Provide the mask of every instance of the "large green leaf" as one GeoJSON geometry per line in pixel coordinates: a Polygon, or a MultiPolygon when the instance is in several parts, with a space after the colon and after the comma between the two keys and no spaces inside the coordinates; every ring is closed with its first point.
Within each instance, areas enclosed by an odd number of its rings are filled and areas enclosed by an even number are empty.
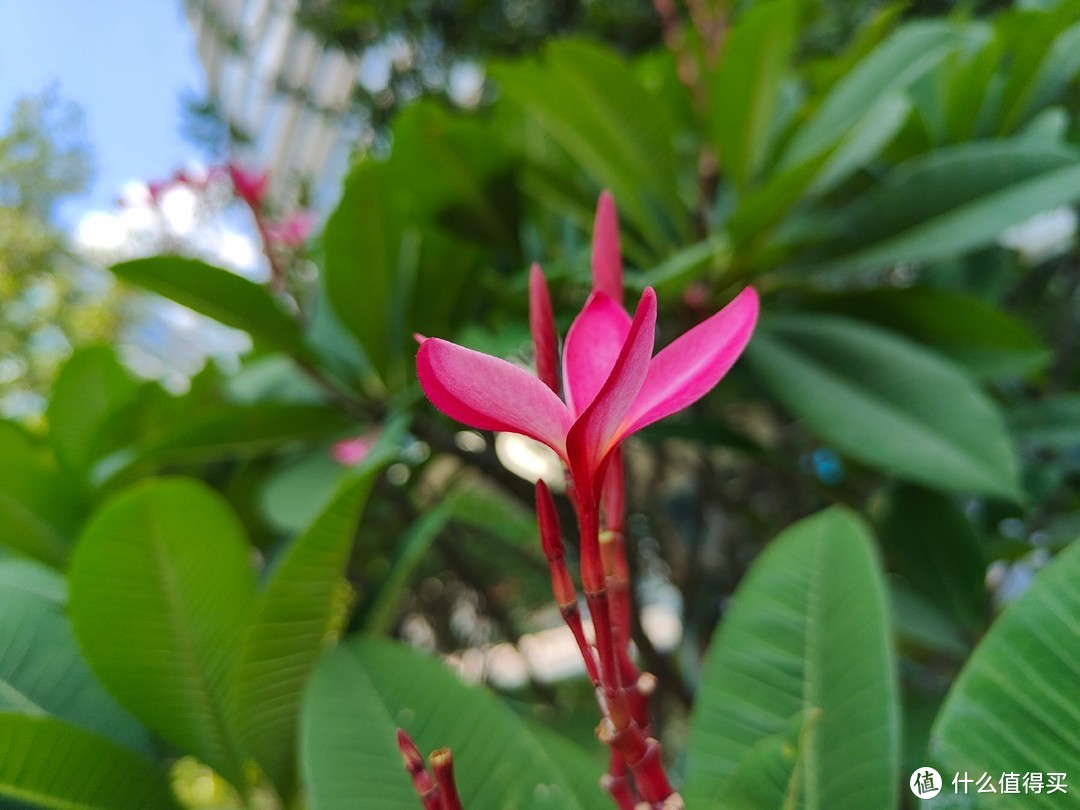
{"type": "Polygon", "coordinates": [[[396,746],[395,728],[404,727],[425,753],[443,745],[452,748],[460,793],[465,807],[518,808],[550,807],[565,810],[603,807],[607,800],[595,781],[590,785],[574,767],[586,770],[596,766],[587,759],[576,763],[563,756],[552,757],[522,721],[485,689],[464,685],[441,662],[390,641],[366,637],[355,637],[327,654],[316,669],[305,695],[301,736],[301,759],[312,810],[351,810],[362,805],[388,810],[415,810],[418,801],[396,746]]]}
{"type": "Polygon", "coordinates": [[[67,602],[67,581],[62,574],[33,560],[9,557],[0,558],[0,592],[25,592],[48,600],[62,608],[67,602]]]}
{"type": "Polygon", "coordinates": [[[281,448],[293,442],[315,439],[343,432],[351,423],[340,411],[316,405],[293,405],[264,402],[246,406],[224,405],[178,418],[159,436],[147,442],[138,452],[139,457],[156,460],[183,461],[202,461],[229,455],[247,455],[281,448]]]}
{"type": "Polygon", "coordinates": [[[240,649],[230,707],[241,744],[280,788],[287,791],[293,776],[295,740],[302,689],[321,650],[327,641],[335,604],[340,600],[339,586],[352,546],[360,513],[382,464],[377,460],[342,481],[331,501],[303,534],[294,540],[275,567],[268,582],[256,600],[252,618],[240,649]]]}
{"type": "Polygon", "coordinates": [[[391,169],[387,164],[365,161],[356,167],[346,180],[341,200],[327,222],[324,235],[325,251],[325,287],[340,322],[356,336],[372,368],[385,380],[389,375],[391,365],[401,363],[401,338],[394,326],[400,323],[401,293],[396,291],[401,265],[415,259],[415,237],[408,238],[393,199],[394,191],[391,169]]]}
{"type": "MultiPolygon", "coordinates": [[[[1074,772],[1080,745],[1080,626],[1080,542],[1074,542],[1043,570],[1020,598],[1006,608],[971,656],[952,687],[931,732],[931,751],[943,773],[968,772],[976,779],[980,774],[1074,772]]],[[[979,795],[979,807],[987,805],[1059,808],[1076,804],[1071,784],[1067,793],[1030,793],[1010,802],[1009,797],[979,795]]]]}
{"type": "Polygon", "coordinates": [[[852,512],[833,508],[794,525],[770,543],[740,585],[708,653],[691,723],[684,796],[688,807],[721,807],[732,789],[748,799],[777,794],[776,785],[782,785],[785,803],[730,805],[771,809],[782,806],[855,810],[896,807],[899,746],[897,690],[882,574],[868,529],[852,512]],[[798,740],[797,761],[780,755],[796,736],[798,740]]]}
{"type": "Polygon", "coordinates": [[[65,564],[83,516],[84,500],[76,482],[56,466],[51,456],[36,446],[29,436],[13,423],[0,422],[0,544],[14,551],[58,568],[65,564]]]}
{"type": "Polygon", "coordinates": [[[451,516],[455,504],[447,498],[438,506],[420,517],[404,534],[398,542],[396,554],[386,574],[375,587],[358,613],[358,627],[371,634],[381,634],[389,631],[396,617],[403,590],[408,583],[410,577],[426,555],[451,516]]]}
{"type": "Polygon", "coordinates": [[[974,528],[952,498],[936,492],[906,485],[898,487],[890,493],[879,534],[893,571],[900,576],[919,594],[942,611],[972,638],[983,629],[988,617],[989,602],[985,584],[987,563],[974,528]]]}
{"type": "Polygon", "coordinates": [[[73,555],[70,573],[70,614],[77,637],[94,671],[120,702],[147,725],[185,752],[193,753],[239,785],[242,781],[241,765],[225,712],[235,657],[251,607],[254,585],[245,533],[227,501],[203,484],[191,479],[167,478],[146,480],[116,495],[90,520],[73,555]]]}
{"type": "Polygon", "coordinates": [[[725,172],[739,187],[746,187],[760,170],[770,145],[769,138],[784,75],[790,63],[796,42],[799,4],[796,0],[768,0],[753,5],[739,18],[726,43],[723,63],[710,79],[710,129],[719,145],[720,159],[725,172]]]}
{"type": "Polygon", "coordinates": [[[495,72],[504,97],[521,106],[598,184],[611,190],[626,218],[635,224],[659,256],[681,243],[690,233],[687,207],[678,194],[674,129],[667,110],[643,85],[629,66],[613,53],[597,45],[575,40],[564,40],[548,45],[539,61],[524,60],[500,66],[495,72]]]}
{"type": "Polygon", "coordinates": [[[195,259],[172,256],[157,256],[149,258],[138,259],[114,265],[111,269],[119,278],[179,303],[224,324],[247,332],[258,342],[288,354],[307,356],[307,351],[298,324],[275,300],[267,288],[229,271],[195,259]]]}
{"type": "Polygon", "coordinates": [[[121,409],[137,393],[138,385],[120,364],[109,347],[100,346],[80,349],[67,362],[55,382],[47,413],[50,428],[49,437],[59,460],[72,470],[83,471],[93,462],[97,444],[97,435],[110,416],[121,409]]]}
{"type": "Polygon", "coordinates": [[[920,20],[905,24],[857,64],[832,88],[811,120],[795,133],[782,159],[785,167],[797,165],[827,150],[853,129],[867,116],[877,114],[876,102],[912,84],[935,66],[961,43],[960,30],[953,24],[936,20],[920,20]]]}
{"type": "Polygon", "coordinates": [[[0,585],[0,710],[36,715],[47,714],[56,716],[95,732],[135,751],[148,751],[149,738],[139,724],[118,705],[94,677],[80,652],[62,608],[46,597],[0,585]]]}
{"type": "Polygon", "coordinates": [[[400,388],[413,377],[409,368],[415,349],[413,334],[450,334],[481,292],[471,281],[485,265],[482,248],[498,247],[517,255],[517,193],[510,180],[510,158],[494,127],[441,110],[433,105],[422,104],[408,110],[394,123],[392,156],[386,162],[365,161],[357,165],[346,180],[342,199],[326,225],[324,288],[341,324],[356,336],[372,369],[388,387],[400,388]]]}
{"type": "Polygon", "coordinates": [[[930,351],[877,327],[829,314],[778,317],[761,323],[746,354],[756,375],[786,407],[804,420],[820,437],[851,457],[909,480],[952,490],[976,492],[1016,499],[1020,495],[1016,464],[1003,420],[993,403],[963,372],[930,351]]]}
{"type": "Polygon", "coordinates": [[[165,773],[150,763],[110,741],[51,717],[19,715],[0,710],[0,803],[7,800],[49,810],[166,810],[176,807],[165,773]]]}
{"type": "Polygon", "coordinates": [[[914,287],[855,292],[827,298],[820,303],[821,308],[869,321],[898,332],[933,348],[977,377],[990,378],[1027,374],[1042,368],[1050,359],[1050,352],[1033,331],[1008,314],[981,299],[932,288],[914,287]]]}
{"type": "Polygon", "coordinates": [[[848,238],[841,245],[845,252],[825,267],[831,272],[842,273],[899,263],[950,258],[997,241],[1002,231],[1038,213],[1080,199],[1080,152],[1019,139],[1011,140],[974,142],[936,150],[899,166],[880,184],[863,195],[841,216],[848,238]]]}
{"type": "Polygon", "coordinates": [[[1009,410],[1007,417],[1010,428],[1020,443],[1062,451],[1072,450],[1080,446],[1080,393],[1067,392],[1036,401],[1020,403],[1009,410]]]}

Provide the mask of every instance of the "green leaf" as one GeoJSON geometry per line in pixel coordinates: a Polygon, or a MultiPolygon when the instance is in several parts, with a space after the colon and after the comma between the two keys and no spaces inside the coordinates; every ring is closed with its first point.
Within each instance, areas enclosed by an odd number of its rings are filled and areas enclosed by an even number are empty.
{"type": "Polygon", "coordinates": [[[795,715],[787,729],[776,734],[764,737],[750,747],[724,790],[724,802],[732,807],[747,808],[792,808],[800,806],[802,786],[800,768],[807,767],[801,750],[803,729],[810,729],[821,713],[817,709],[795,715]]]}
{"type": "Polygon", "coordinates": [[[239,786],[243,783],[241,767],[225,711],[237,651],[253,600],[254,579],[249,563],[249,547],[243,529],[227,501],[203,484],[191,479],[167,478],[146,480],[119,493],[94,515],[83,533],[72,560],[70,574],[70,612],[75,633],[94,671],[120,702],[148,726],[183,751],[193,753],[239,786]]]}
{"type": "Polygon", "coordinates": [[[857,199],[845,213],[838,214],[850,238],[843,245],[846,252],[823,268],[833,275],[916,260],[924,262],[953,257],[997,241],[1003,230],[1038,213],[1080,199],[1080,152],[1017,139],[968,143],[939,149],[905,163],[889,174],[885,181],[857,199]]]}
{"type": "MultiPolygon", "coordinates": [[[[439,661],[387,640],[356,636],[325,656],[315,671],[305,695],[301,737],[301,761],[313,810],[350,810],[361,805],[388,810],[416,810],[417,798],[396,746],[395,728],[404,727],[424,752],[446,745],[452,749],[459,791],[466,807],[557,808],[567,810],[602,807],[607,800],[595,781],[591,786],[564,756],[552,757],[515,714],[484,689],[464,685],[439,661]]],[[[587,760],[579,765],[587,770],[595,766],[587,760]]]]}
{"type": "MultiPolygon", "coordinates": [[[[953,685],[932,729],[930,749],[942,772],[1005,773],[1070,772],[1080,748],[1080,622],[1080,543],[1073,542],[1037,576],[1024,594],[1006,608],[973,653],[953,685]]],[[[1023,797],[1023,807],[1059,808],[1068,804],[1061,793],[1028,794],[1023,797]]],[[[1013,806],[1003,799],[1000,806],[1013,806]]]]}
{"type": "Polygon", "coordinates": [[[332,500],[304,533],[293,541],[273,570],[269,580],[257,598],[251,621],[240,649],[233,688],[231,710],[240,741],[274,783],[286,792],[292,781],[296,731],[302,690],[324,644],[329,640],[332,615],[360,516],[372,485],[383,465],[381,455],[367,462],[362,471],[350,475],[340,484],[332,500]]]}
{"type": "Polygon", "coordinates": [[[1039,401],[1021,403],[1008,411],[1007,418],[1010,429],[1019,442],[1061,451],[1069,450],[1080,446],[1080,393],[1061,393],[1039,401]]]}
{"type": "Polygon", "coordinates": [[[782,166],[789,167],[802,163],[828,149],[841,139],[865,118],[878,113],[876,102],[894,92],[908,87],[929,71],[960,44],[960,32],[954,24],[936,20],[921,20],[908,23],[896,31],[856,65],[832,88],[811,120],[797,131],[783,157],[782,166]]]}
{"type": "MultiPolygon", "coordinates": [[[[896,675],[890,641],[883,578],[870,535],[860,518],[836,507],[795,524],[770,543],[743,580],[709,650],[691,722],[684,797],[688,807],[709,807],[728,795],[729,786],[761,784],[750,772],[776,766],[776,757],[801,723],[797,765],[784,794],[794,806],[835,810],[896,807],[899,746],[896,675]]],[[[766,810],[787,805],[752,805],[766,810]]]]}
{"type": "Polygon", "coordinates": [[[80,349],[68,360],[55,382],[47,413],[50,428],[49,437],[59,460],[72,471],[85,471],[95,459],[97,435],[112,414],[116,413],[135,396],[139,386],[117,360],[111,348],[100,346],[80,349]]]}
{"type": "Polygon", "coordinates": [[[795,49],[799,7],[799,0],[768,0],[753,5],[739,18],[726,43],[723,63],[710,79],[709,123],[711,132],[719,145],[720,159],[726,174],[741,188],[750,184],[761,169],[770,146],[769,139],[782,81],[795,49]]]}
{"type": "Polygon", "coordinates": [[[452,499],[444,499],[436,508],[421,516],[406,532],[397,543],[397,553],[387,573],[377,585],[358,613],[357,627],[373,634],[383,634],[389,631],[396,616],[402,592],[412,574],[428,552],[432,544],[446,525],[453,513],[454,504],[452,499]]]}
{"type": "Polygon", "coordinates": [[[33,715],[53,715],[106,737],[134,751],[149,751],[149,738],[139,724],[118,705],[95,678],[82,657],[62,608],[46,597],[0,586],[0,710],[33,715]]]}
{"type": "Polygon", "coordinates": [[[84,514],[84,500],[77,483],[57,467],[50,454],[43,453],[22,430],[12,423],[0,421],[0,544],[16,552],[57,568],[65,565],[84,514]]]}
{"type": "Polygon", "coordinates": [[[51,717],[33,717],[0,711],[0,801],[6,799],[50,810],[119,810],[129,808],[163,809],[176,807],[165,773],[153,765],[112,742],[51,717]]]}
{"type": "Polygon", "coordinates": [[[120,263],[111,267],[113,273],[123,280],[167,298],[228,326],[245,331],[256,341],[268,347],[292,355],[307,356],[308,352],[297,323],[277,302],[267,288],[229,271],[198,260],[174,256],[157,256],[120,263]]]}
{"type": "Polygon", "coordinates": [[[915,590],[973,636],[983,628],[988,618],[989,602],[985,584],[987,562],[974,528],[952,498],[929,490],[910,486],[899,486],[890,493],[879,534],[892,571],[899,575],[915,590]]]}
{"type": "Polygon", "coordinates": [[[0,558],[0,592],[23,592],[44,598],[61,607],[67,604],[67,581],[61,574],[50,568],[31,560],[16,558],[0,558]]]}
{"type": "Polygon", "coordinates": [[[1008,314],[981,299],[936,289],[915,287],[904,289],[885,289],[856,292],[823,299],[820,308],[862,319],[901,333],[936,350],[981,380],[1023,375],[1042,369],[1049,360],[1050,352],[1032,330],[1008,314]]]}
{"type": "Polygon", "coordinates": [[[325,254],[325,287],[340,322],[356,336],[372,368],[385,380],[389,374],[392,358],[397,359],[399,336],[392,330],[392,313],[400,308],[400,295],[395,295],[395,283],[403,258],[405,234],[401,219],[393,203],[391,172],[387,165],[366,161],[355,168],[346,180],[341,201],[327,222],[324,234],[325,254]]]}
{"type": "Polygon", "coordinates": [[[930,351],[879,328],[837,316],[803,315],[779,317],[760,324],[746,354],[756,375],[777,398],[824,440],[853,458],[910,481],[962,492],[974,492],[1014,499],[1020,498],[1017,466],[1002,419],[994,404],[963,372],[930,351]]]}
{"type": "Polygon", "coordinates": [[[565,40],[549,44],[539,61],[524,60],[500,66],[494,71],[504,97],[521,106],[598,184],[611,190],[624,216],[636,225],[659,256],[682,243],[689,234],[689,213],[678,192],[674,128],[666,109],[643,85],[630,67],[611,51],[583,41],[565,40]]]}
{"type": "Polygon", "coordinates": [[[224,405],[188,415],[175,421],[163,434],[149,442],[138,454],[140,458],[162,461],[204,461],[231,455],[253,455],[282,448],[290,443],[321,438],[344,431],[353,423],[339,411],[322,406],[277,404],[271,401],[248,406],[224,405]]]}

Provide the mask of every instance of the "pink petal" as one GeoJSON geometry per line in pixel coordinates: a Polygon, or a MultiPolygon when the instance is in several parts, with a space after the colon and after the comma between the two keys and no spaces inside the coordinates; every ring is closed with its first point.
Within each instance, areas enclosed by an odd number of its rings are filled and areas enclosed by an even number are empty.
{"type": "Polygon", "coordinates": [[[631,327],[631,320],[628,314],[605,293],[593,292],[568,332],[563,357],[564,395],[572,414],[578,416],[587,408],[608,378],[622,349],[631,327]]]}
{"type": "Polygon", "coordinates": [[[417,356],[417,371],[421,386],[430,401],[441,411],[451,418],[477,429],[516,432],[533,438],[549,446],[565,458],[565,438],[572,422],[569,411],[554,393],[538,379],[519,367],[501,359],[477,352],[440,339],[428,339],[421,346],[417,356]]]}
{"type": "Polygon", "coordinates": [[[534,349],[537,375],[554,393],[559,394],[558,357],[558,347],[551,302],[546,280],[539,264],[534,263],[530,269],[529,284],[529,320],[534,349]]]}
{"type": "Polygon", "coordinates": [[[749,341],[758,316],[759,300],[755,290],[748,287],[723,309],[681,336],[660,352],[651,362],[647,376],[619,433],[621,438],[693,404],[711,390],[735,363],[749,341]]]}
{"type": "Polygon", "coordinates": [[[621,351],[608,378],[592,402],[575,422],[567,437],[568,457],[575,483],[582,498],[592,497],[598,484],[596,477],[607,454],[616,443],[616,435],[646,377],[653,348],[656,317],[656,297],[652,288],[646,288],[621,351]]]}
{"type": "Polygon", "coordinates": [[[620,308],[623,304],[622,265],[620,251],[617,213],[612,195],[604,190],[599,197],[594,223],[592,254],[593,290],[607,294],[620,308]]]}
{"type": "Polygon", "coordinates": [[[357,466],[367,457],[379,437],[373,432],[335,443],[332,448],[332,455],[335,461],[344,466],[357,466]]]}

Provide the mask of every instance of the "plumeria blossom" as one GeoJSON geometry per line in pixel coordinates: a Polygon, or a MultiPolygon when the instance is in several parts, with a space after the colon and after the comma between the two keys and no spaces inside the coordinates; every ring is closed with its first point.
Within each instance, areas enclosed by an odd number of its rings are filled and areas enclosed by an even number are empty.
{"type": "Polygon", "coordinates": [[[237,195],[254,210],[258,211],[262,208],[269,186],[269,173],[265,171],[258,172],[248,170],[235,163],[229,163],[226,168],[237,195]]]}
{"type": "Polygon", "coordinates": [[[733,365],[749,341],[758,313],[758,297],[751,287],[743,291],[727,307],[688,331],[653,356],[657,303],[654,290],[646,287],[632,319],[616,300],[611,287],[595,289],[567,333],[562,364],[562,400],[548,383],[507,361],[436,338],[424,339],[416,360],[421,387],[434,405],[450,417],[476,429],[517,432],[549,445],[567,465],[580,493],[595,493],[608,453],[629,435],[691,405],[711,390],[733,365]]]}
{"type": "Polygon", "coordinates": [[[637,807],[639,797],[650,808],[683,806],[664,772],[658,741],[651,736],[647,700],[656,679],[639,671],[630,656],[630,583],[623,538],[624,488],[620,443],[635,432],[698,401],[718,383],[745,349],[757,320],[759,304],[756,292],[747,287],[727,306],[655,353],[657,302],[654,289],[645,288],[632,316],[624,307],[621,259],[614,202],[606,192],[600,198],[595,221],[592,260],[593,290],[567,334],[560,361],[550,296],[541,269],[533,265],[529,277],[530,322],[536,361],[536,376],[507,361],[434,338],[422,338],[416,364],[421,386],[432,403],[451,418],[477,429],[519,433],[552,447],[566,465],[580,529],[581,580],[596,639],[591,646],[583,634],[575,590],[566,565],[561,534],[550,493],[541,481],[536,488],[542,546],[552,574],[553,593],[596,687],[603,718],[596,733],[612,749],[608,772],[602,782],[620,809],[637,807]]]}
{"type": "Polygon", "coordinates": [[[296,211],[283,220],[266,222],[263,229],[264,237],[270,247],[291,250],[301,247],[308,239],[314,227],[315,220],[313,215],[307,211],[296,211]]]}

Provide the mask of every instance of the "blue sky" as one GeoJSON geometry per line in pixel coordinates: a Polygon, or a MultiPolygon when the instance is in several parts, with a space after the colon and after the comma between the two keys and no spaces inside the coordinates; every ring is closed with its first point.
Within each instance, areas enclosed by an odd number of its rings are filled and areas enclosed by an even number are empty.
{"type": "Polygon", "coordinates": [[[193,36],[182,14],[181,0],[0,0],[0,116],[5,118],[16,98],[39,92],[55,81],[61,97],[78,102],[84,108],[88,140],[93,150],[97,172],[90,193],[61,209],[64,226],[73,227],[85,211],[110,208],[121,186],[129,180],[162,178],[199,151],[180,136],[184,95],[202,96],[204,80],[195,52],[193,36]]]}

